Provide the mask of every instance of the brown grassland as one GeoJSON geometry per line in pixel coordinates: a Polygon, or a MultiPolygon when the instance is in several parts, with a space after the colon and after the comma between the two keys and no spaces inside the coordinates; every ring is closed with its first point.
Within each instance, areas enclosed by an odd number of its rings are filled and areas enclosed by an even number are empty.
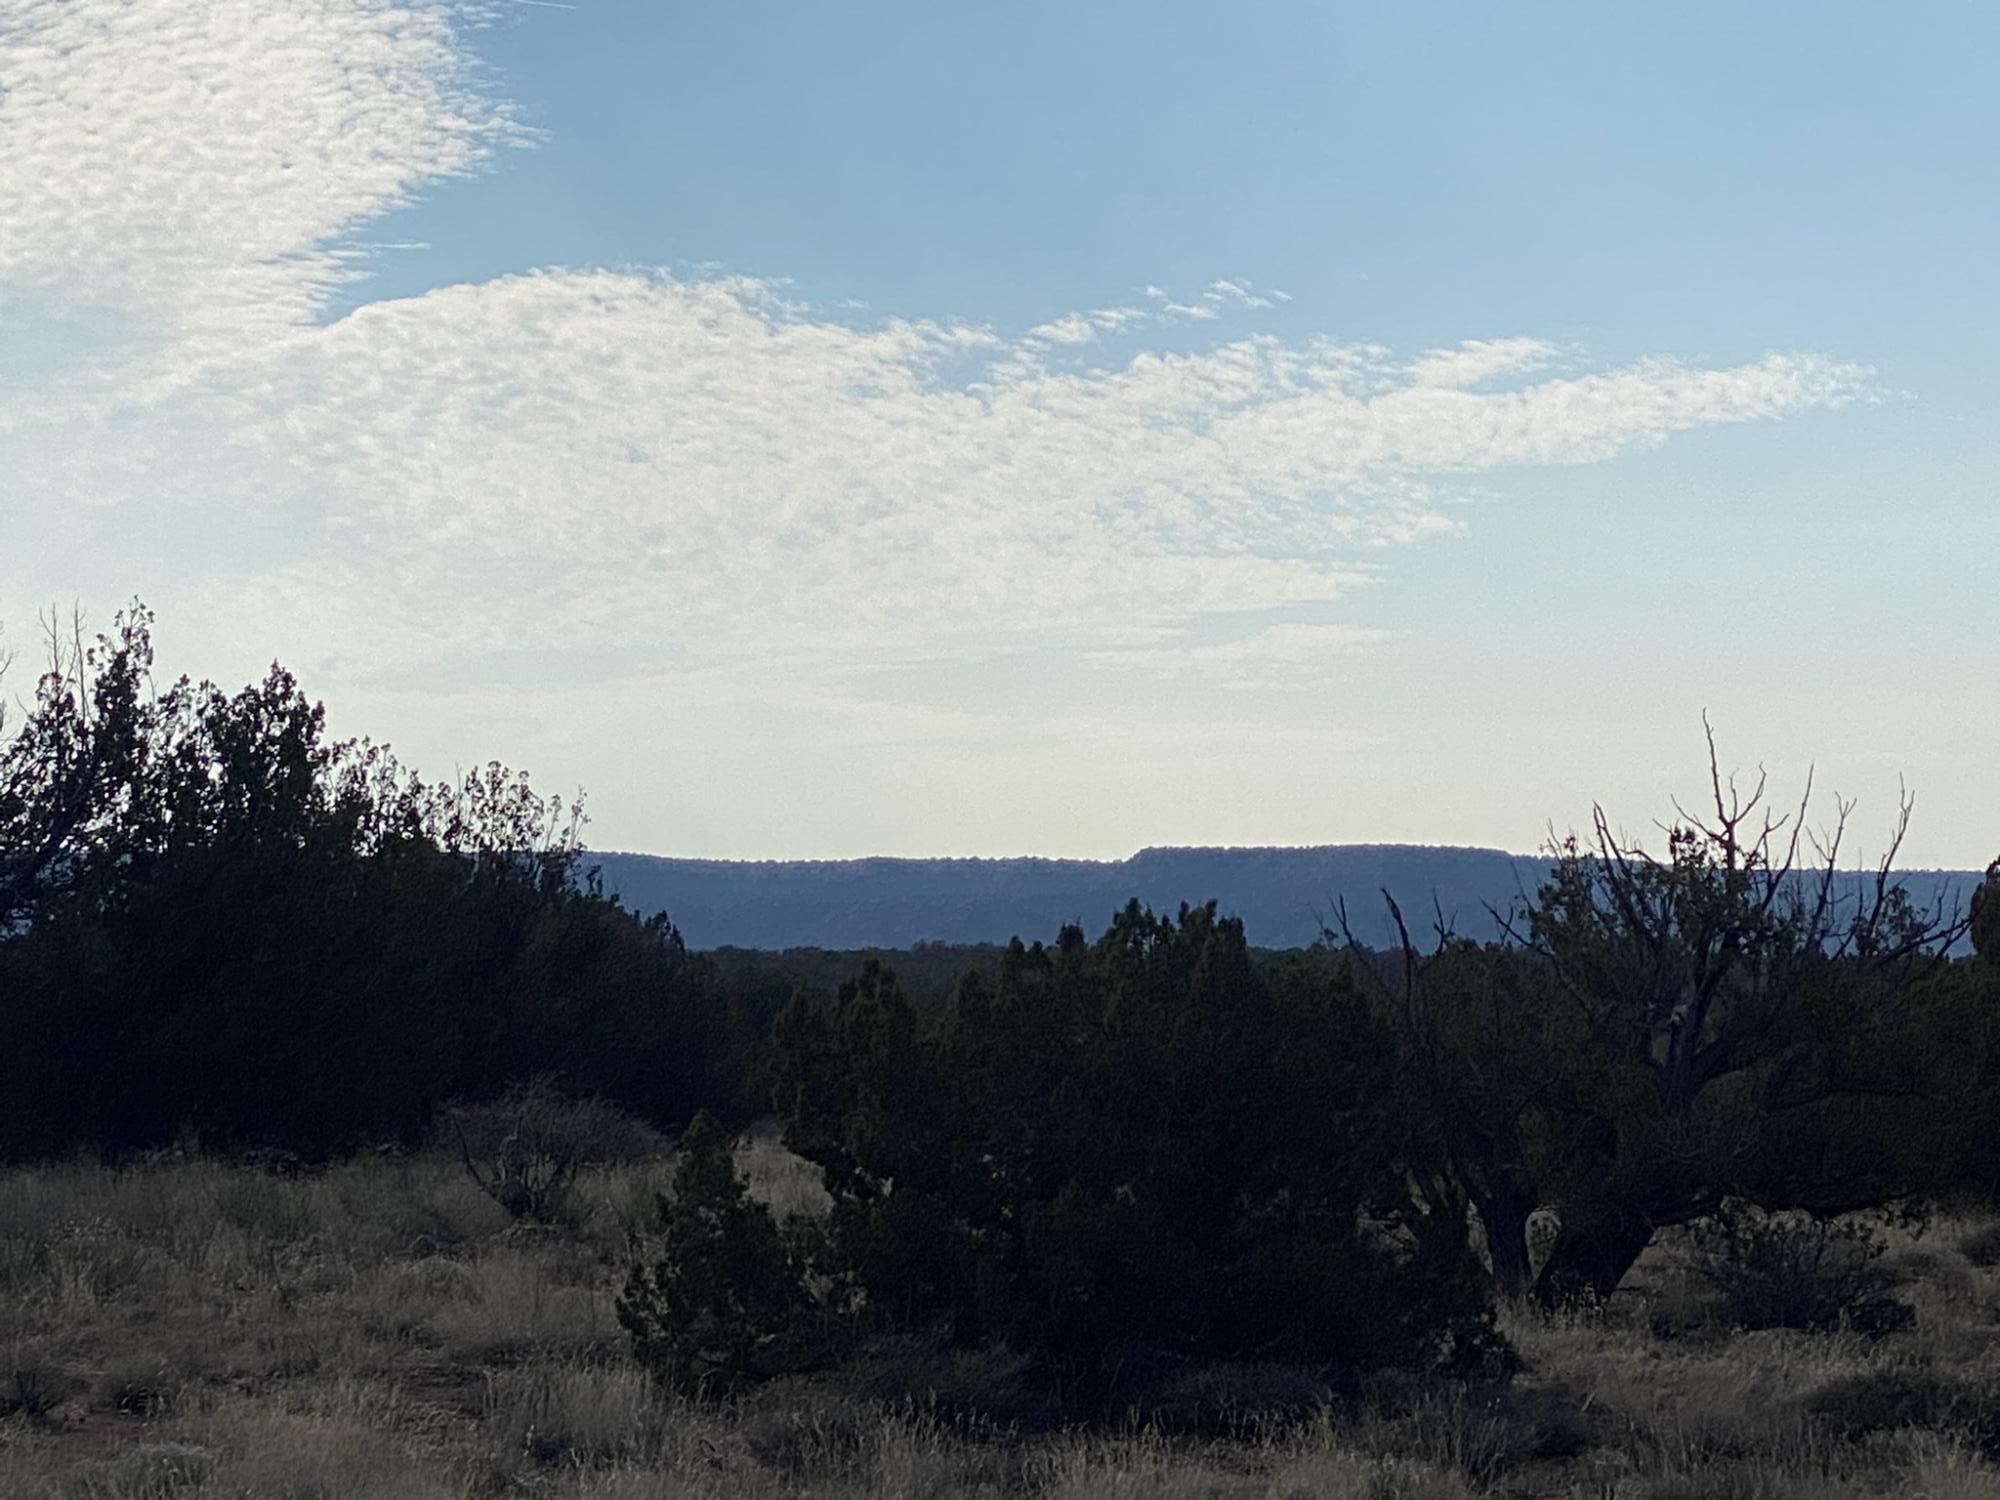
{"type": "MultiPolygon", "coordinates": [[[[1891,1254],[1918,1315],[1912,1328],[1870,1341],[1856,1334],[1733,1333],[1720,1325],[1662,1246],[1606,1307],[1554,1317],[1515,1311],[1504,1322],[1525,1369],[1508,1385],[1454,1386],[1382,1381],[1358,1400],[1218,1430],[1137,1417],[1122,1432],[1032,1432],[997,1418],[1019,1373],[1002,1359],[883,1349],[855,1370],[774,1384],[734,1402],[696,1402],[658,1391],[630,1360],[612,1303],[667,1162],[603,1169],[580,1183],[572,1224],[559,1230],[516,1226],[448,1160],[370,1158],[299,1176],[180,1155],[117,1170],[86,1163],[0,1172],[0,1495],[10,1500],[177,1500],[181,1497],[432,1500],[454,1497],[1107,1497],[1239,1500],[1549,1496],[1679,1500],[1894,1496],[2000,1500],[2000,1233],[1966,1220],[1900,1233],[1891,1254]]],[[[754,1189],[781,1213],[811,1212],[823,1196],[809,1169],[760,1137],[739,1152],[754,1189]]],[[[1285,1372],[1233,1369],[1203,1377],[1218,1400],[1285,1385],[1285,1372]]]]}

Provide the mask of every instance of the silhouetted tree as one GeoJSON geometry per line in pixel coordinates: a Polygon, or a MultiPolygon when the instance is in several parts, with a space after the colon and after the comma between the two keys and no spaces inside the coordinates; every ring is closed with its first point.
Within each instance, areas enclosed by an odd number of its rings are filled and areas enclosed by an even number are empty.
{"type": "MultiPolygon", "coordinates": [[[[24,720],[9,733],[4,703],[0,703],[0,879],[0,931],[21,920],[47,882],[68,878],[94,852],[101,852],[119,831],[152,727],[145,692],[152,661],[149,613],[136,604],[118,617],[111,632],[86,643],[78,620],[66,631],[52,612],[45,620],[46,660],[24,720]]],[[[12,661],[0,659],[0,672],[12,661]]]]}
{"type": "Polygon", "coordinates": [[[1943,954],[1966,930],[1958,911],[1916,909],[1892,875],[1911,807],[1905,801],[1887,854],[1860,896],[1843,895],[1836,862],[1850,804],[1823,835],[1804,830],[1811,792],[1790,818],[1765,813],[1763,779],[1745,796],[1720,772],[1711,744],[1712,814],[1680,813],[1658,858],[1616,836],[1600,807],[1589,839],[1558,843],[1551,877],[1511,927],[1518,945],[1484,954],[1443,934],[1436,952],[1422,955],[1403,928],[1400,981],[1386,987],[1404,1058],[1403,1093],[1425,1161],[1471,1200],[1483,1223],[1499,1288],[1511,1295],[1528,1286],[1527,1217],[1538,1206],[1556,1209],[1562,1228],[1532,1288],[1544,1300],[1613,1289],[1659,1228],[1709,1215],[1731,1196],[1771,1208],[1839,1212],[1933,1186],[1951,1148],[1937,1044],[1950,967],[1943,954]]]}
{"type": "Polygon", "coordinates": [[[493,763],[454,783],[425,784],[379,745],[329,738],[323,712],[280,667],[235,694],[183,680],[154,693],[149,615],[135,608],[91,648],[62,647],[26,718],[0,749],[0,877],[8,903],[0,943],[0,1153],[150,1145],[189,1129],[220,1145],[276,1145],[316,1155],[379,1139],[416,1139],[441,1097],[491,1097],[516,1080],[545,1073],[676,1126],[711,1098],[727,1109],[740,1092],[710,1061],[730,1054],[713,976],[666,920],[627,913],[581,872],[580,812],[493,763]]]}

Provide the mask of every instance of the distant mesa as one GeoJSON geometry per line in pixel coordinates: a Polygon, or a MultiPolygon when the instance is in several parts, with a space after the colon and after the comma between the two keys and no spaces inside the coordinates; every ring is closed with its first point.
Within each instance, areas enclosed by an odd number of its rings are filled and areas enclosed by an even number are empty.
{"type": "MultiPolygon", "coordinates": [[[[1130,898],[1165,912],[1214,898],[1223,912],[1242,917],[1251,943],[1268,949],[1311,945],[1344,899],[1357,936],[1377,946],[1394,939],[1381,892],[1393,892],[1419,942],[1431,939],[1439,914],[1457,934],[1484,941],[1501,935],[1492,911],[1507,912],[1534,892],[1549,867],[1544,858],[1488,849],[1407,845],[1338,845],[1314,847],[1148,848],[1122,861],[1025,858],[873,858],[821,861],[725,861],[597,852],[607,888],[641,913],[666,912],[693,948],[907,948],[926,941],[959,944],[1051,939],[1069,921],[1095,935],[1130,898]]],[[[1902,875],[1914,901],[1968,897],[1980,879],[1975,873],[1915,871],[1902,875]]]]}

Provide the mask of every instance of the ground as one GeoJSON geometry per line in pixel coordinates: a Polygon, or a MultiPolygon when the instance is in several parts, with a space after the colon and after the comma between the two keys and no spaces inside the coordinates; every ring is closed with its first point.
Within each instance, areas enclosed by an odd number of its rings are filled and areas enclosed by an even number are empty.
{"type": "MultiPolygon", "coordinates": [[[[117,1170],[84,1164],[0,1172],[0,1489],[7,1500],[355,1500],[470,1500],[474,1497],[828,1497],[1168,1497],[1183,1500],[1517,1496],[1681,1500],[1886,1496],[2000,1500],[2000,1279],[1990,1225],[1956,1219],[1898,1233],[1892,1252],[1915,1325],[1887,1336],[1728,1331],[1658,1248],[1609,1304],[1552,1317],[1515,1310],[1504,1321],[1525,1368],[1511,1383],[1470,1386],[1379,1381],[1361,1401],[1220,1430],[1214,1416],[1288,1383],[1287,1371],[1217,1369],[1189,1383],[1206,1425],[1142,1420],[1115,1434],[1029,1431],[996,1419],[1019,1372],[1006,1359],[887,1348],[858,1371],[776,1385],[737,1403],[698,1403],[659,1392],[629,1360],[611,1304],[667,1163],[605,1168],[580,1183],[572,1223],[556,1230],[511,1224],[450,1159],[375,1157],[301,1175],[180,1155],[117,1170]]],[[[763,1136],[741,1148],[755,1190],[781,1212],[810,1212],[824,1198],[810,1171],[763,1136]]]]}

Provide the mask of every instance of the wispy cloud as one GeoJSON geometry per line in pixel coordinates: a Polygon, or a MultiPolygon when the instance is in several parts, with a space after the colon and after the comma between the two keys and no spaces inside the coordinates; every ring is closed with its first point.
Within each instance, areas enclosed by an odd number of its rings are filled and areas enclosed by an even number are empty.
{"type": "Polygon", "coordinates": [[[1217,304],[1237,306],[1250,309],[1263,309],[1273,306],[1273,297],[1254,292],[1248,282],[1219,279],[1210,283],[1203,293],[1204,300],[1217,304]]]}
{"type": "Polygon", "coordinates": [[[363,251],[340,240],[429,183],[473,170],[511,130],[508,109],[474,87],[475,66],[455,30],[452,6],[340,0],[310,5],[273,5],[260,0],[4,0],[0,22],[0,283],[60,301],[118,308],[142,335],[127,353],[160,355],[147,373],[189,372],[312,319],[335,288],[361,271],[363,251]]]}
{"type": "Polygon", "coordinates": [[[1031,344],[1077,345],[1092,342],[1097,336],[1098,324],[1090,315],[1072,314],[1032,328],[1025,337],[1024,342],[1031,344]]]}
{"type": "Polygon", "coordinates": [[[1519,337],[1495,340],[1470,340],[1450,349],[1434,350],[1410,364],[1409,378],[1414,385],[1453,388],[1471,388],[1503,377],[1523,375],[1547,368],[1560,354],[1556,346],[1540,339],[1519,337]]]}
{"type": "Polygon", "coordinates": [[[1270,625],[1235,639],[1195,645],[1166,644],[1089,652],[1083,659],[1090,667],[1138,672],[1154,678],[1181,684],[1230,690],[1281,691],[1321,686],[1335,675],[1336,662],[1388,640],[1387,631],[1343,625],[1286,622],[1270,625]]]}
{"type": "Polygon", "coordinates": [[[1343,626],[1275,626],[1241,643],[1131,650],[1221,614],[1337,601],[1354,582],[1356,556],[1455,529],[1448,503],[1471,476],[1519,465],[1592,462],[1700,426],[1768,418],[1854,398],[1866,372],[1819,356],[1781,354],[1723,369],[1652,360],[1598,370],[1530,338],[1470,344],[1408,362],[1375,346],[1270,337],[1239,322],[1283,296],[1230,278],[1184,300],[1148,285],[1147,306],[1057,313],[1022,335],[964,322],[856,318],[802,303],[795,288],[747,277],[557,269],[371,303],[322,326],[330,293],[366,264],[351,237],[430,182],[469,171],[514,132],[505,107],[484,95],[451,7],[331,0],[298,10],[244,0],[0,0],[0,307],[102,309],[116,337],[51,374],[37,365],[33,400],[0,404],[0,467],[34,503],[146,511],[175,502],[212,537],[214,626],[335,668],[425,667],[554,632],[577,651],[647,640],[698,671],[825,675],[851,666],[1060,645],[1107,671],[1309,675],[1370,636],[1343,626]],[[228,517],[283,506],[285,544],[236,553],[228,517]]]}

